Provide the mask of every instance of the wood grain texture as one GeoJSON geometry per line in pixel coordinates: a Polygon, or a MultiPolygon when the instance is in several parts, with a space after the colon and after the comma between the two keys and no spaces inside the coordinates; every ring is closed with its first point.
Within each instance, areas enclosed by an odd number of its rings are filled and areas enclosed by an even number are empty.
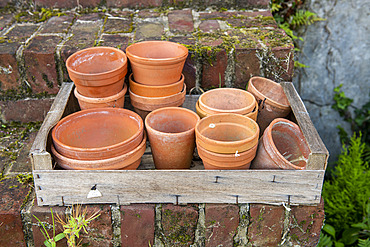
{"type": "Polygon", "coordinates": [[[260,171],[250,170],[241,171],[237,170],[232,171],[222,170],[172,170],[98,171],[66,171],[62,170],[48,171],[34,171],[35,185],[38,203],[40,205],[66,205],[78,203],[88,204],[93,203],[222,203],[255,203],[278,204],[286,203],[311,205],[319,203],[324,174],[324,170],[301,171],[289,170],[260,171]],[[93,186],[101,192],[102,197],[88,199],[87,195],[93,186]]]}
{"type": "Polygon", "coordinates": [[[308,160],[306,169],[311,170],[326,170],[327,161],[329,154],[323,142],[313,124],[310,118],[306,108],[304,104],[296,90],[291,82],[282,82],[281,84],[288,99],[290,103],[292,110],[297,121],[309,146],[311,153],[308,160]]]}

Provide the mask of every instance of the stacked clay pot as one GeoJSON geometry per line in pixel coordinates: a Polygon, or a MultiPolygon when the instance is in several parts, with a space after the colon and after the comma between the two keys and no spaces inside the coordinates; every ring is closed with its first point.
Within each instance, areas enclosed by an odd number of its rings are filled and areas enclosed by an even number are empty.
{"type": "Polygon", "coordinates": [[[301,130],[298,125],[286,119],[278,118],[273,120],[265,130],[263,136],[260,138],[258,150],[256,157],[252,162],[251,169],[277,169],[302,170],[306,168],[306,164],[310,153],[310,150],[301,130]]]}
{"type": "Polygon", "coordinates": [[[125,108],[98,108],[82,110],[67,116],[59,121],[52,131],[52,140],[53,144],[51,150],[58,165],[65,169],[88,170],[105,170],[128,169],[136,169],[139,165],[143,154],[146,148],[146,137],[144,131],[144,125],[140,116],[134,112],[126,109],[125,108]]]}
{"type": "Polygon", "coordinates": [[[231,113],[240,114],[251,118],[255,121],[257,120],[258,108],[257,102],[252,94],[244,90],[233,88],[219,88],[210,90],[201,95],[199,99],[196,103],[196,111],[198,115],[202,118],[212,115],[222,113],[231,113]]]}
{"type": "Polygon", "coordinates": [[[124,96],[127,91],[127,87],[124,82],[127,71],[127,58],[124,52],[118,49],[111,47],[94,47],[90,48],[84,49],[73,54],[67,59],[66,64],[69,76],[76,86],[74,93],[79,103],[81,110],[86,109],[108,107],[116,107],[123,108],[124,104],[124,96]]]}
{"type": "Polygon", "coordinates": [[[165,41],[147,41],[135,43],[126,48],[126,53],[131,65],[132,73],[129,78],[130,89],[129,91],[131,103],[137,113],[144,119],[148,113],[154,110],[165,107],[172,107],[181,106],[185,100],[186,90],[186,86],[184,82],[185,78],[182,72],[188,53],[187,48],[177,43],[165,41]]]}
{"type": "Polygon", "coordinates": [[[259,133],[259,128],[256,122],[252,119],[241,114],[229,113],[222,113],[211,115],[200,120],[195,127],[196,142],[198,153],[203,162],[205,169],[248,169],[251,162],[254,158],[257,150],[259,133]]]}
{"type": "Polygon", "coordinates": [[[254,95],[259,105],[259,110],[257,122],[259,125],[261,131],[260,134],[262,135],[267,127],[274,119],[278,118],[282,118],[287,117],[291,110],[289,102],[287,98],[281,85],[271,80],[261,77],[251,77],[248,84],[247,91],[254,95]]]}

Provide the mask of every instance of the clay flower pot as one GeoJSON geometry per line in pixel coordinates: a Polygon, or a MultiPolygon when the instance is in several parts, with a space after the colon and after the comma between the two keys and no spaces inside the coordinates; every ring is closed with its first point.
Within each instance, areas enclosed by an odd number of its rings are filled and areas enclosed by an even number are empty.
{"type": "Polygon", "coordinates": [[[81,95],[75,87],[74,94],[78,101],[80,106],[81,110],[87,109],[98,108],[110,107],[117,108],[122,108],[124,107],[125,95],[127,91],[127,87],[124,83],[124,88],[118,93],[112,96],[105,97],[101,98],[96,98],[88,97],[81,95]]]}
{"type": "Polygon", "coordinates": [[[298,125],[286,119],[279,118],[272,121],[270,125],[266,129],[259,143],[258,151],[256,157],[252,162],[251,169],[305,169],[310,151],[303,135],[298,125]]]}
{"type": "Polygon", "coordinates": [[[146,147],[146,137],[145,132],[143,138],[139,145],[129,152],[110,158],[106,159],[88,160],[84,160],[74,159],[68,158],[58,153],[52,144],[51,150],[55,160],[59,166],[65,169],[72,170],[133,170],[137,169],[140,164],[143,153],[144,154],[146,147]]]}
{"type": "Polygon", "coordinates": [[[263,132],[273,119],[278,118],[284,118],[289,114],[291,110],[289,102],[285,94],[281,85],[271,80],[265,78],[259,77],[252,77],[249,82],[247,90],[252,93],[255,97],[259,104],[259,112],[257,122],[259,124],[261,131],[262,136],[263,132]]]}
{"type": "MultiPolygon", "coordinates": [[[[252,112],[245,114],[244,116],[248,117],[254,120],[255,121],[257,120],[258,110],[258,104],[256,100],[255,107],[252,111],[252,112]]],[[[197,101],[195,106],[197,114],[202,118],[212,115],[214,115],[215,114],[210,114],[202,110],[199,106],[199,101],[197,101]]]]}
{"type": "Polygon", "coordinates": [[[184,75],[182,75],[180,80],[179,81],[172,84],[159,86],[143,85],[145,84],[138,83],[134,80],[133,75],[132,73],[129,78],[130,89],[134,94],[145,97],[159,97],[170,96],[178,93],[182,91],[184,84],[184,79],[185,79],[184,75]]]}
{"type": "Polygon", "coordinates": [[[207,150],[218,153],[234,154],[244,152],[254,147],[258,142],[259,128],[256,122],[249,118],[239,114],[227,113],[215,114],[202,119],[198,122],[195,129],[197,144],[207,150]]]}
{"type": "Polygon", "coordinates": [[[155,167],[158,169],[189,169],[192,159],[195,146],[195,139],[194,128],[199,119],[198,115],[192,111],[185,108],[175,107],[168,107],[164,108],[158,109],[148,114],[145,120],[145,124],[152,151],[155,167]]]}
{"type": "Polygon", "coordinates": [[[149,113],[150,112],[154,110],[166,107],[175,107],[180,106],[184,103],[186,94],[186,86],[184,83],[182,91],[176,94],[168,96],[160,97],[148,97],[140,96],[135,94],[129,90],[130,98],[131,103],[134,108],[135,111],[144,119],[149,113]]]}
{"type": "Polygon", "coordinates": [[[68,158],[83,160],[94,160],[111,158],[129,152],[134,149],[142,142],[144,129],[143,122],[139,115],[126,109],[118,108],[98,108],[79,111],[68,116],[60,120],[56,126],[52,129],[52,138],[54,146],[58,153],[68,158]]]}
{"type": "Polygon", "coordinates": [[[240,114],[244,115],[251,112],[255,107],[255,97],[250,93],[244,90],[233,88],[219,88],[210,90],[201,95],[198,100],[200,109],[209,114],[224,113],[233,113],[240,114]]]}
{"type": "Polygon", "coordinates": [[[258,144],[246,151],[241,153],[236,154],[222,154],[209,151],[197,144],[198,153],[203,162],[205,169],[233,170],[236,169],[249,169],[251,161],[253,160],[256,154],[258,144]]]}
{"type": "Polygon", "coordinates": [[[126,48],[126,54],[129,59],[134,76],[136,82],[147,85],[151,85],[155,86],[172,84],[179,81],[188,53],[188,49],[184,46],[173,42],[165,41],[146,41],[140,42],[131,45],[126,48]]]}
{"type": "Polygon", "coordinates": [[[122,90],[124,82],[124,78],[127,72],[127,58],[124,52],[118,49],[111,47],[94,47],[90,48],[84,49],[73,54],[65,61],[69,76],[76,86],[80,94],[89,97],[107,97],[118,93],[122,90]]]}

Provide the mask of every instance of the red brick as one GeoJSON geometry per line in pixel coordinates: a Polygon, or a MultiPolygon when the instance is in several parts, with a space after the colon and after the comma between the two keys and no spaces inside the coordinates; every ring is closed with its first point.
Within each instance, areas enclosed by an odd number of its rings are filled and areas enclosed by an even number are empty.
{"type": "Polygon", "coordinates": [[[12,22],[13,15],[11,14],[2,14],[0,20],[0,31],[3,31],[4,28],[9,26],[12,22]]]}
{"type": "Polygon", "coordinates": [[[234,86],[237,88],[246,89],[248,82],[251,77],[260,75],[260,62],[256,55],[257,49],[243,49],[237,48],[235,51],[235,82],[234,86]]]}
{"type": "MultiPolygon", "coordinates": [[[[44,225],[50,237],[53,237],[53,221],[52,216],[54,218],[54,222],[55,236],[64,231],[61,225],[57,220],[57,215],[62,218],[63,221],[65,221],[65,213],[66,207],[40,207],[35,205],[31,208],[32,222],[32,229],[34,242],[35,246],[43,246],[45,239],[40,229],[44,230],[42,226],[35,217],[37,217],[44,225]],[[50,213],[52,208],[53,215],[50,213]]],[[[66,238],[57,242],[57,246],[59,247],[63,246],[67,246],[66,238]]]]}
{"type": "Polygon", "coordinates": [[[144,22],[139,24],[138,24],[135,35],[135,39],[136,41],[143,40],[161,40],[162,36],[166,33],[164,33],[164,28],[163,24],[156,22],[144,22]]]}
{"type": "Polygon", "coordinates": [[[322,199],[319,205],[315,206],[292,206],[290,226],[290,231],[291,239],[294,245],[305,246],[317,246],[319,239],[321,230],[325,216],[324,207],[324,202],[322,199]]]}
{"type": "MultiPolygon", "coordinates": [[[[93,22],[76,22],[72,27],[72,32],[73,36],[66,42],[64,44],[61,50],[61,57],[65,64],[66,59],[72,54],[78,51],[86,48],[93,47],[97,38],[97,34],[100,30],[100,23],[97,21],[93,22]]],[[[70,81],[66,68],[64,68],[64,81],[70,81]]]]}
{"type": "Polygon", "coordinates": [[[1,90],[6,90],[13,89],[18,87],[18,81],[20,76],[16,57],[16,53],[17,49],[21,46],[17,43],[9,43],[5,42],[0,44],[0,84],[1,90]]]}
{"type": "Polygon", "coordinates": [[[18,24],[20,25],[16,25],[13,29],[11,29],[9,33],[5,34],[7,35],[5,36],[13,42],[18,42],[20,43],[26,41],[30,36],[36,32],[39,27],[39,25],[35,24],[30,24],[24,25],[18,24]]]}
{"type": "Polygon", "coordinates": [[[35,0],[35,5],[40,7],[55,8],[71,8],[78,7],[77,4],[78,2],[80,6],[85,7],[95,7],[99,5],[101,1],[99,0],[86,0],[82,1],[68,0],[35,0]]]}
{"type": "Polygon", "coordinates": [[[149,242],[151,246],[153,246],[154,240],[154,229],[155,219],[154,204],[133,204],[126,206],[121,206],[122,217],[121,218],[121,236],[122,246],[128,247],[139,246],[149,246],[149,242]]]}
{"type": "Polygon", "coordinates": [[[17,121],[25,123],[35,121],[43,121],[53,102],[54,98],[47,98],[45,99],[25,99],[14,101],[0,101],[0,105],[1,113],[2,114],[1,119],[7,121],[17,121]]]}
{"type": "Polygon", "coordinates": [[[24,51],[24,55],[26,71],[27,81],[31,86],[33,93],[37,93],[46,92],[50,94],[57,94],[59,90],[57,72],[56,64],[55,59],[55,53],[56,47],[62,39],[58,36],[36,36],[31,42],[28,47],[24,51]]]}
{"type": "Polygon", "coordinates": [[[34,130],[36,131],[30,133],[25,141],[22,141],[23,145],[16,160],[12,165],[9,171],[9,174],[16,174],[28,172],[32,172],[32,166],[29,155],[29,152],[32,146],[34,141],[37,134],[37,130],[34,130]]]}
{"type": "Polygon", "coordinates": [[[238,0],[237,2],[236,0],[237,7],[245,8],[249,9],[256,8],[268,8],[269,6],[270,1],[268,0],[238,0]]]}
{"type": "MultiPolygon", "coordinates": [[[[274,56],[277,60],[274,64],[278,64],[278,67],[275,72],[276,73],[277,71],[280,75],[282,81],[292,81],[293,77],[294,67],[294,50],[293,52],[294,46],[289,46],[291,47],[280,47],[274,48],[273,47],[272,52],[274,56]]],[[[266,74],[266,77],[273,77],[268,74],[266,74]]]]}
{"type": "Polygon", "coordinates": [[[189,9],[185,10],[176,10],[169,12],[168,17],[169,27],[172,32],[189,33],[193,31],[194,31],[194,27],[193,20],[192,11],[189,9]]]}
{"type": "Polygon", "coordinates": [[[22,204],[30,190],[29,186],[20,184],[15,178],[6,178],[0,181],[0,193],[1,197],[0,202],[0,246],[26,246],[24,238],[21,215],[20,214],[22,204]]]}
{"type": "Polygon", "coordinates": [[[97,211],[99,211],[100,215],[99,217],[90,222],[87,228],[88,233],[82,233],[81,235],[82,241],[82,245],[87,244],[87,246],[104,247],[113,246],[113,234],[111,218],[111,211],[109,205],[88,205],[86,206],[82,206],[82,210],[83,209],[87,208],[87,217],[91,216],[91,215],[97,211]]]}
{"type": "Polygon", "coordinates": [[[226,19],[233,16],[235,14],[232,12],[215,12],[211,11],[213,12],[201,12],[199,15],[200,20],[218,19],[226,19]]]}
{"type": "Polygon", "coordinates": [[[226,50],[222,49],[218,51],[215,51],[215,50],[207,52],[207,54],[205,58],[203,58],[203,64],[202,83],[201,87],[204,89],[210,89],[216,87],[217,89],[220,85],[220,76],[221,78],[221,86],[224,86],[225,84],[224,80],[225,72],[227,65],[227,55],[226,50]]]}
{"type": "Polygon", "coordinates": [[[217,20],[205,20],[200,23],[199,28],[202,32],[213,32],[219,30],[220,30],[220,26],[217,20]]]}
{"type": "Polygon", "coordinates": [[[73,0],[35,0],[34,3],[35,5],[40,7],[55,8],[72,8],[77,7],[77,1],[73,0]]]}
{"type": "Polygon", "coordinates": [[[104,46],[115,47],[125,51],[128,45],[129,41],[129,37],[125,36],[121,36],[118,34],[105,34],[101,36],[103,37],[99,43],[99,45],[104,46]]]}
{"type": "Polygon", "coordinates": [[[145,1],[129,0],[107,0],[107,6],[110,7],[127,7],[131,8],[140,7],[142,8],[147,7],[158,7],[162,6],[162,4],[163,0],[149,0],[145,1]]]}
{"type": "Polygon", "coordinates": [[[236,18],[231,18],[227,19],[227,21],[231,26],[241,28],[262,27],[277,27],[277,23],[271,15],[267,15],[263,12],[247,12],[239,14],[238,14],[236,18]],[[261,15],[256,15],[257,13],[261,13],[261,15]],[[250,15],[248,14],[251,13],[250,15]]]}
{"type": "Polygon", "coordinates": [[[239,222],[239,208],[237,205],[225,204],[206,204],[205,211],[205,222],[206,226],[205,239],[206,239],[205,246],[219,246],[230,247],[234,246],[233,243],[233,238],[236,233],[239,222]]]}
{"type": "Polygon", "coordinates": [[[133,25],[131,18],[127,19],[118,19],[113,17],[108,17],[104,26],[104,33],[124,33],[133,31],[131,30],[133,25]]]}
{"type": "Polygon", "coordinates": [[[250,225],[248,229],[248,237],[253,246],[278,246],[281,240],[283,227],[284,217],[284,207],[280,206],[274,206],[259,204],[250,204],[250,225]]]}
{"type": "Polygon", "coordinates": [[[138,17],[141,18],[153,18],[158,17],[160,16],[160,12],[151,10],[140,10],[137,14],[138,17]]]}
{"type": "MultiPolygon", "coordinates": [[[[191,50],[189,50],[189,54],[185,62],[185,64],[182,73],[184,74],[185,78],[185,82],[187,89],[188,92],[193,88],[195,87],[196,75],[196,71],[195,60],[193,56],[194,55],[191,50]]],[[[181,36],[183,37],[174,37],[170,38],[170,41],[182,44],[189,45],[193,45],[195,44],[195,40],[188,37],[181,36]]]]}
{"type": "Polygon", "coordinates": [[[40,33],[67,33],[75,17],[73,16],[75,15],[69,14],[71,15],[66,15],[58,17],[57,16],[55,17],[50,18],[44,25],[40,33]]]}
{"type": "Polygon", "coordinates": [[[179,206],[171,204],[166,204],[162,206],[162,224],[164,236],[163,237],[168,246],[188,246],[194,242],[195,232],[196,227],[198,218],[198,211],[196,206],[189,205],[185,206],[179,206]]]}

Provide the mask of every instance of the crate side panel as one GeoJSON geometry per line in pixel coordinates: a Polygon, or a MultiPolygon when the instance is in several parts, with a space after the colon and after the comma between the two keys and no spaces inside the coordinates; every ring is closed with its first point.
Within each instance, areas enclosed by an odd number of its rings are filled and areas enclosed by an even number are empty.
{"type": "Polygon", "coordinates": [[[236,171],[216,170],[212,171],[190,170],[185,171],[177,170],[172,171],[168,170],[161,171],[157,170],[147,171],[140,170],[132,171],[67,171],[35,171],[35,181],[37,198],[42,198],[42,205],[52,205],[63,200],[64,204],[81,203],[87,204],[94,203],[256,203],[279,204],[286,202],[297,204],[315,204],[319,203],[324,174],[323,170],[302,171],[290,170],[282,171],[274,170],[256,171],[252,170],[236,171]],[[90,191],[94,188],[100,192],[102,197],[87,198],[90,191]]]}
{"type": "Polygon", "coordinates": [[[281,84],[288,99],[295,117],[302,131],[311,151],[311,153],[307,165],[306,169],[311,170],[325,170],[329,154],[324,144],[312,122],[310,118],[306,108],[302,100],[291,82],[282,82],[281,84]]]}

